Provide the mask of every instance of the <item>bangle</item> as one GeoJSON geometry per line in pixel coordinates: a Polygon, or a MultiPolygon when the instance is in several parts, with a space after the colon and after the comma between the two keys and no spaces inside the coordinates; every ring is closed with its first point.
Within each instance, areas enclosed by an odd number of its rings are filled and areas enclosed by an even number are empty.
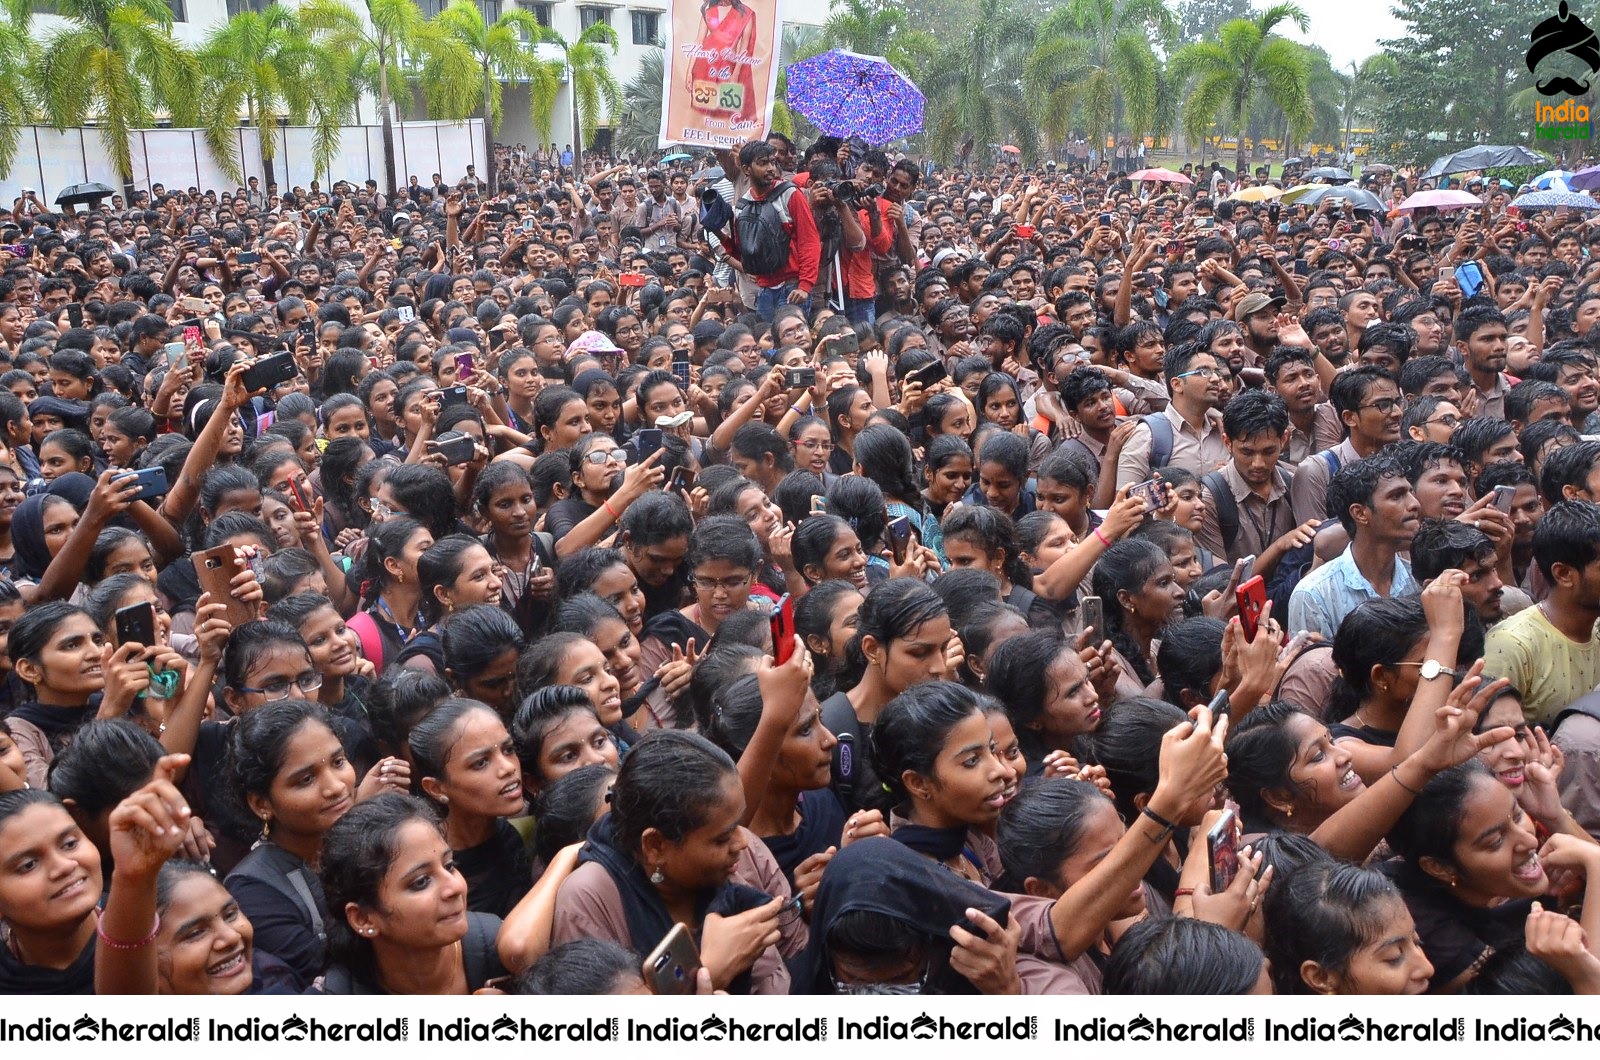
{"type": "Polygon", "coordinates": [[[1191,896],[1195,894],[1195,888],[1191,887],[1179,887],[1174,892],[1174,899],[1191,896]]]}
{"type": "Polygon", "coordinates": [[[159,932],[160,926],[160,917],[157,913],[154,924],[146,936],[136,942],[129,943],[115,940],[106,933],[103,927],[103,916],[97,916],[96,923],[96,934],[101,943],[114,950],[123,951],[131,951],[141,949],[154,942],[159,932]]]}
{"type": "Polygon", "coordinates": [[[611,517],[616,522],[620,522],[620,516],[611,506],[608,500],[602,502],[602,507],[611,517]]]}
{"type": "Polygon", "coordinates": [[[1391,776],[1401,788],[1414,796],[1420,797],[1423,794],[1421,790],[1412,788],[1403,781],[1398,774],[1398,765],[1392,765],[1390,772],[1391,776]]]}
{"type": "Polygon", "coordinates": [[[1093,528],[1093,535],[1099,539],[1108,549],[1112,546],[1112,542],[1103,534],[1099,525],[1093,528]]]}
{"type": "Polygon", "coordinates": [[[789,411],[790,411],[800,416],[805,416],[807,413],[796,405],[789,406],[789,411]]]}
{"type": "Polygon", "coordinates": [[[1178,825],[1168,820],[1146,807],[1141,810],[1141,815],[1150,819],[1160,826],[1163,830],[1160,836],[1151,841],[1156,842],[1165,842],[1178,829],[1178,825]]]}

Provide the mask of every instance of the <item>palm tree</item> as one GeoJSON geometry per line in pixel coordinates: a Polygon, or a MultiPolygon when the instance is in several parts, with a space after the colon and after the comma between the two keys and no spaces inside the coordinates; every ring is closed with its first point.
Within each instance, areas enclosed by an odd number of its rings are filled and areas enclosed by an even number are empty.
{"type": "Polygon", "coordinates": [[[1307,65],[1299,44],[1271,34],[1280,23],[1291,22],[1305,32],[1309,17],[1294,3],[1279,3],[1250,19],[1233,19],[1220,26],[1216,40],[1187,44],[1174,55],[1171,65],[1173,76],[1182,83],[1194,79],[1185,106],[1184,125],[1187,135],[1200,140],[1212,126],[1225,121],[1236,131],[1236,173],[1246,171],[1245,139],[1253,107],[1260,98],[1275,104],[1286,118],[1292,137],[1304,137],[1313,120],[1307,65]]]}
{"type": "MultiPolygon", "coordinates": [[[[545,40],[548,32],[530,11],[510,7],[490,24],[474,0],[455,0],[434,20],[437,27],[470,55],[481,71],[475,110],[481,111],[485,127],[485,147],[491,195],[497,191],[498,171],[494,161],[495,134],[502,121],[502,80],[515,80],[528,82],[532,124],[547,136],[560,83],[559,68],[554,62],[537,57],[532,45],[545,40]]],[[[443,75],[437,58],[423,68],[424,81],[443,75]]]]}
{"type": "Polygon", "coordinates": [[[638,157],[648,157],[657,150],[660,129],[665,56],[664,49],[653,47],[643,52],[637,74],[623,87],[623,109],[613,140],[618,152],[638,157]]]}
{"type": "Polygon", "coordinates": [[[306,0],[300,11],[300,20],[314,35],[315,44],[344,56],[354,69],[356,83],[373,92],[377,98],[382,132],[388,195],[393,199],[397,190],[393,121],[395,116],[393,87],[409,87],[406,64],[433,65],[434,76],[422,80],[422,89],[429,111],[459,116],[470,112],[480,91],[478,69],[471,55],[426,18],[412,0],[365,0],[365,18],[341,0],[306,0]]]}
{"type": "Polygon", "coordinates": [[[834,0],[834,5],[817,41],[817,52],[833,48],[841,48],[862,53],[882,55],[903,73],[911,76],[920,69],[928,55],[936,49],[936,38],[926,32],[912,29],[905,9],[876,0],[834,0]]]}
{"type": "Polygon", "coordinates": [[[1155,128],[1162,77],[1161,63],[1151,45],[1151,40],[1172,41],[1177,31],[1177,21],[1162,0],[1074,0],[1053,10],[1040,24],[1038,45],[1028,59],[1024,79],[1036,118],[1051,137],[1058,140],[1069,134],[1076,114],[1096,150],[1103,149],[1108,134],[1119,135],[1125,121],[1137,137],[1155,128]]]}
{"type": "Polygon", "coordinates": [[[562,54],[561,64],[567,71],[571,101],[574,171],[581,170],[582,147],[599,120],[602,104],[607,115],[616,115],[622,108],[623,92],[609,68],[609,55],[614,56],[620,47],[618,35],[607,22],[598,22],[586,29],[574,40],[569,42],[556,31],[547,30],[542,42],[555,46],[562,54]]]}
{"type": "Polygon", "coordinates": [[[21,128],[30,118],[27,71],[35,50],[31,32],[32,0],[0,0],[0,83],[12,85],[11,91],[0,92],[0,175],[8,175],[15,160],[21,128]]]}
{"type": "Polygon", "coordinates": [[[50,124],[60,130],[92,119],[98,124],[104,145],[128,193],[132,194],[132,157],[129,139],[133,130],[152,125],[158,110],[165,109],[176,126],[202,127],[210,151],[229,180],[240,179],[237,140],[232,134],[238,118],[215,107],[203,107],[199,60],[172,36],[173,13],[162,0],[56,0],[55,11],[68,23],[50,33],[39,48],[27,77],[40,95],[41,108],[50,124]]]}
{"type": "Polygon", "coordinates": [[[206,91],[221,112],[236,116],[242,111],[259,131],[261,167],[267,184],[275,183],[276,129],[281,121],[297,125],[309,123],[314,130],[313,146],[314,172],[321,174],[330,167],[345,120],[357,100],[351,70],[341,54],[314,46],[295,12],[276,2],[262,11],[243,11],[212,31],[198,54],[207,78],[206,91]]]}
{"type": "Polygon", "coordinates": [[[1019,75],[1033,46],[1036,22],[1013,11],[1006,0],[978,0],[970,33],[951,41],[931,60],[921,86],[927,100],[926,126],[933,155],[943,160],[975,149],[987,156],[990,142],[1008,138],[1029,160],[1036,155],[1039,129],[1030,116],[1019,75]]]}

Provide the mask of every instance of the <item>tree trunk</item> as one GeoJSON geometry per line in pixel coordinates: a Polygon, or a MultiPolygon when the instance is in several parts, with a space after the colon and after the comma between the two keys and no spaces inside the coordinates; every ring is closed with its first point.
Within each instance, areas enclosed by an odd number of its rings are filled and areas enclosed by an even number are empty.
{"type": "Polygon", "coordinates": [[[379,102],[381,113],[382,142],[384,147],[387,194],[391,202],[395,200],[397,195],[397,174],[394,147],[394,132],[391,112],[392,104],[390,99],[387,78],[387,65],[380,53],[379,80],[379,102]]]}
{"type": "Polygon", "coordinates": [[[1234,177],[1236,183],[1242,174],[1247,172],[1247,164],[1245,144],[1245,138],[1248,124],[1245,118],[1241,117],[1238,129],[1236,144],[1236,165],[1234,177]]]}
{"type": "Polygon", "coordinates": [[[254,98],[247,99],[247,109],[249,121],[258,131],[258,141],[260,161],[262,167],[263,193],[275,182],[274,165],[275,144],[271,138],[275,134],[276,122],[269,128],[263,126],[254,98]]]}
{"type": "Polygon", "coordinates": [[[492,118],[491,95],[492,84],[491,79],[491,67],[486,57],[483,64],[484,76],[484,101],[483,112],[486,158],[487,180],[489,194],[492,198],[498,194],[498,172],[494,154],[495,135],[492,118]]]}
{"type": "Polygon", "coordinates": [[[571,98],[573,150],[573,173],[575,180],[582,171],[582,140],[575,71],[569,61],[568,65],[569,81],[569,91],[571,98]]]}

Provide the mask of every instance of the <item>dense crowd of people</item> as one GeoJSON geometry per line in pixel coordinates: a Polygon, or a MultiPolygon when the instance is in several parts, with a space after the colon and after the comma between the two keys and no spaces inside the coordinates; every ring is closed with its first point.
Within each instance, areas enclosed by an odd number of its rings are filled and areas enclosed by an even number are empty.
{"type": "Polygon", "coordinates": [[[1106,162],[946,170],[827,137],[803,151],[775,136],[675,166],[506,153],[493,194],[475,176],[406,186],[152,190],[85,211],[0,211],[0,990],[9,993],[1243,993],[1600,992],[1600,645],[1599,230],[1591,215],[1514,211],[1496,184],[1478,208],[1413,215],[1282,204],[1261,180],[1133,185],[1106,162]]]}

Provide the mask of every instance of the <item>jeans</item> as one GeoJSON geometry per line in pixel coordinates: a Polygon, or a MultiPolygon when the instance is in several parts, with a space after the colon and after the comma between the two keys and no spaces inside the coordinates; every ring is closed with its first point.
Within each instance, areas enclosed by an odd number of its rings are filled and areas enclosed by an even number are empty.
{"type": "Polygon", "coordinates": [[[760,287],[757,298],[755,310],[762,320],[770,322],[776,310],[781,306],[786,304],[790,294],[797,289],[797,283],[790,282],[774,288],[760,287]]]}
{"type": "Polygon", "coordinates": [[[871,325],[875,324],[875,298],[858,299],[854,298],[846,298],[846,317],[852,323],[865,323],[871,325]]]}

